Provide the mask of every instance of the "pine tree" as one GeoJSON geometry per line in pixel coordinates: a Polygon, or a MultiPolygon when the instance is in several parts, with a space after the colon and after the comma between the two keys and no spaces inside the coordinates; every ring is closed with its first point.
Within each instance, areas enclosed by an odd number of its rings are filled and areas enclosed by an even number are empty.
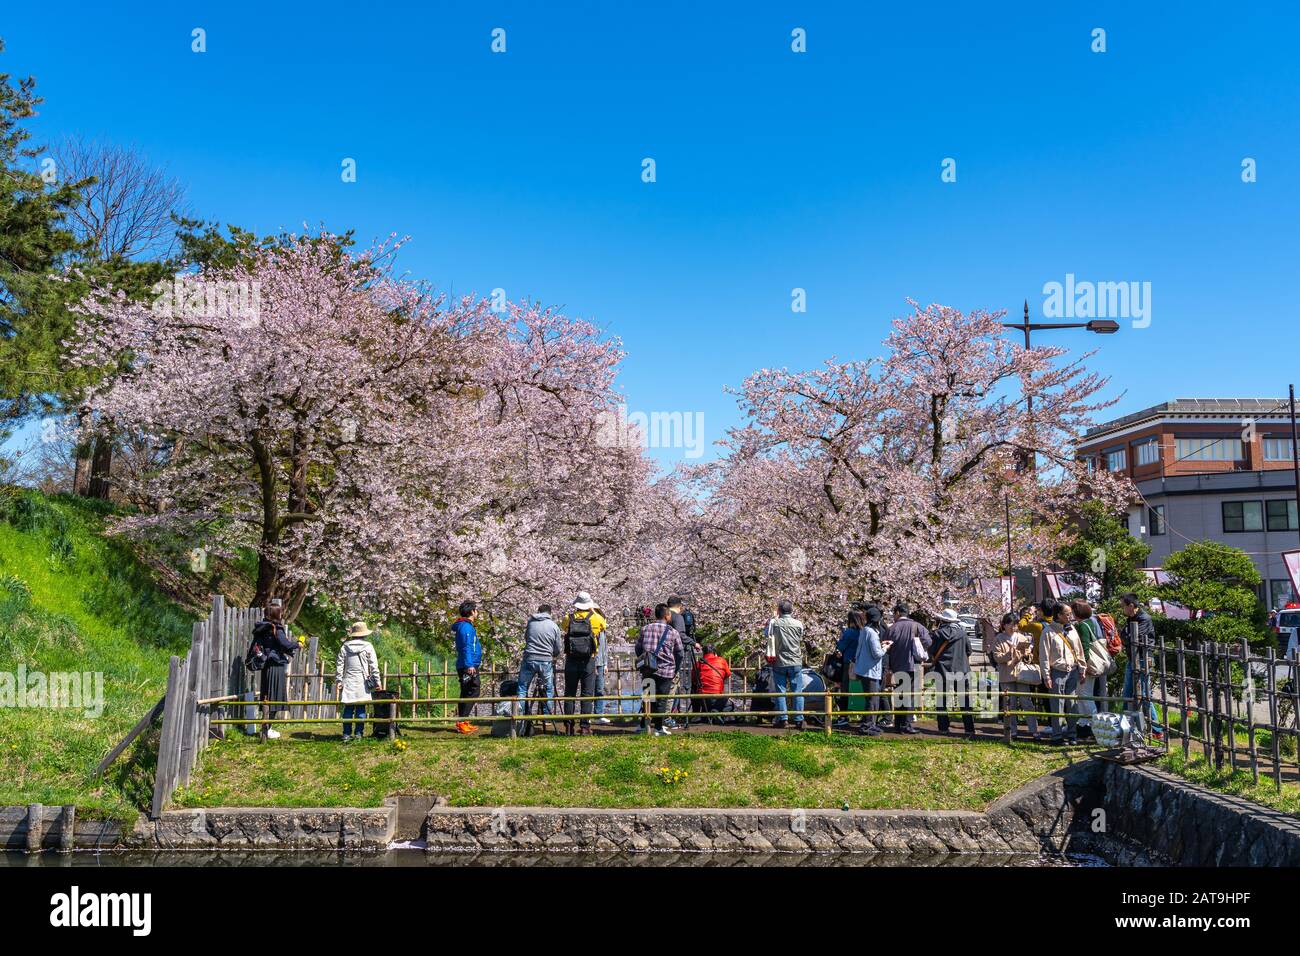
{"type": "MultiPolygon", "coordinates": [[[[14,80],[9,73],[0,73],[0,430],[8,430],[14,423],[49,410],[71,384],[61,359],[62,343],[73,326],[66,307],[70,291],[53,274],[77,249],[77,241],[65,222],[69,211],[79,200],[81,183],[48,184],[39,171],[42,150],[28,145],[30,134],[21,124],[33,116],[42,100],[35,93],[34,78],[14,80]]],[[[72,373],[74,379],[84,379],[85,373],[72,373]]]]}

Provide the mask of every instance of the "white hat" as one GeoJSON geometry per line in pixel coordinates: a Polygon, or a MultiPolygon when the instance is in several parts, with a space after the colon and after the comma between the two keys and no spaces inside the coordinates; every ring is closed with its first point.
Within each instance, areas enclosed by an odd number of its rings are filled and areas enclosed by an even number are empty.
{"type": "Polygon", "coordinates": [[[371,629],[362,621],[357,621],[349,627],[348,638],[363,637],[368,636],[372,634],[371,629]]]}
{"type": "Polygon", "coordinates": [[[939,616],[942,620],[955,623],[960,621],[957,611],[951,608],[945,608],[940,612],[939,616]]]}
{"type": "Polygon", "coordinates": [[[573,602],[573,607],[577,610],[591,610],[597,606],[589,593],[585,591],[578,591],[573,602]]]}

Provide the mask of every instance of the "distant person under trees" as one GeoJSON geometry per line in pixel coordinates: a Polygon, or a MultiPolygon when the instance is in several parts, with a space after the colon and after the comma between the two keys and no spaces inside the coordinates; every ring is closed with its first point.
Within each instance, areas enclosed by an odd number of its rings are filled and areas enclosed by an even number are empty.
{"type": "Polygon", "coordinates": [[[474,708],[474,699],[480,695],[480,679],[479,670],[482,660],[482,649],[474,623],[477,616],[477,604],[467,599],[460,604],[458,610],[459,616],[452,626],[456,649],[456,663],[461,701],[458,705],[458,716],[462,719],[455,725],[459,732],[467,734],[475,732],[473,725],[464,719],[472,715],[474,708]]]}
{"type": "MultiPolygon", "coordinates": [[[[287,626],[283,621],[284,610],[282,599],[272,598],[266,609],[264,619],[255,625],[252,636],[261,646],[266,656],[266,661],[261,673],[261,700],[265,702],[284,702],[288,700],[287,670],[290,660],[299,648],[297,641],[293,639],[287,626]]],[[[282,706],[272,706],[267,715],[271,720],[288,711],[282,706]]],[[[277,739],[282,735],[269,724],[265,724],[266,738],[277,739]]]]}

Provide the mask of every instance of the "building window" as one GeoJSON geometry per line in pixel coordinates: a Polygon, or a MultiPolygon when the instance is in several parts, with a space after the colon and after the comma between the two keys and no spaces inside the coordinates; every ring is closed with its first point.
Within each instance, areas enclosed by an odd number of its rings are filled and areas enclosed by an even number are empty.
{"type": "Polygon", "coordinates": [[[1106,466],[1107,471],[1114,472],[1121,472],[1126,470],[1126,454],[1125,449],[1119,448],[1105,452],[1106,466]]]}
{"type": "Polygon", "coordinates": [[[1243,459],[1242,450],[1242,442],[1240,438],[1176,438],[1176,453],[1178,461],[1238,461],[1243,459]]]}
{"type": "Polygon", "coordinates": [[[1202,461],[1238,461],[1244,457],[1241,438],[1228,438],[1196,437],[1198,438],[1176,438],[1176,455],[1179,460],[1202,461]]]}
{"type": "Polygon", "coordinates": [[[1269,461],[1293,461],[1293,445],[1290,438],[1276,438],[1271,437],[1263,439],[1264,460],[1269,461]]]}
{"type": "Polygon", "coordinates": [[[1294,590],[1290,581],[1286,579],[1274,579],[1269,582],[1272,596],[1271,606],[1278,609],[1282,609],[1295,600],[1294,590]]]}
{"type": "Polygon", "coordinates": [[[1292,499],[1274,499],[1266,502],[1267,530],[1272,531],[1298,531],[1296,502],[1292,499]]]}
{"type": "Polygon", "coordinates": [[[1140,466],[1158,463],[1160,459],[1159,446],[1158,441],[1150,440],[1136,445],[1135,450],[1136,464],[1140,466]]]}
{"type": "Polygon", "coordinates": [[[1165,505],[1148,507],[1148,526],[1150,535],[1163,535],[1166,533],[1165,516],[1165,505]]]}
{"type": "Polygon", "coordinates": [[[1263,507],[1260,501],[1228,501],[1222,503],[1222,514],[1223,532],[1228,533],[1255,532],[1263,530],[1263,507]]]}

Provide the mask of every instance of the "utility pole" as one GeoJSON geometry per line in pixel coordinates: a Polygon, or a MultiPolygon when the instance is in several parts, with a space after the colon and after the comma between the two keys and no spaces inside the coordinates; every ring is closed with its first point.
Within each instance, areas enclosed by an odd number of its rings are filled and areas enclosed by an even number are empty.
{"type": "MultiPolygon", "coordinates": [[[[1022,323],[1001,323],[1004,328],[1020,330],[1024,336],[1024,345],[1026,352],[1031,349],[1031,330],[1071,329],[1081,328],[1096,334],[1113,334],[1119,330],[1119,324],[1113,320],[1095,319],[1087,322],[1065,323],[1031,322],[1029,314],[1029,306],[1026,298],[1024,305],[1022,323]]],[[[1034,573],[1034,599],[1037,604],[1043,600],[1042,578],[1039,570],[1036,566],[1032,569],[1034,573]]],[[[1031,475],[1031,480],[1036,480],[1036,453],[1031,449],[1022,459],[1031,475]]],[[[1032,395],[1026,395],[1027,414],[1031,429],[1033,412],[1032,395]]]]}
{"type": "Polygon", "coordinates": [[[1293,476],[1295,481],[1295,498],[1297,510],[1297,528],[1300,529],[1300,447],[1297,443],[1297,425],[1294,384],[1290,384],[1289,389],[1289,399],[1292,441],[1293,476]]]}

